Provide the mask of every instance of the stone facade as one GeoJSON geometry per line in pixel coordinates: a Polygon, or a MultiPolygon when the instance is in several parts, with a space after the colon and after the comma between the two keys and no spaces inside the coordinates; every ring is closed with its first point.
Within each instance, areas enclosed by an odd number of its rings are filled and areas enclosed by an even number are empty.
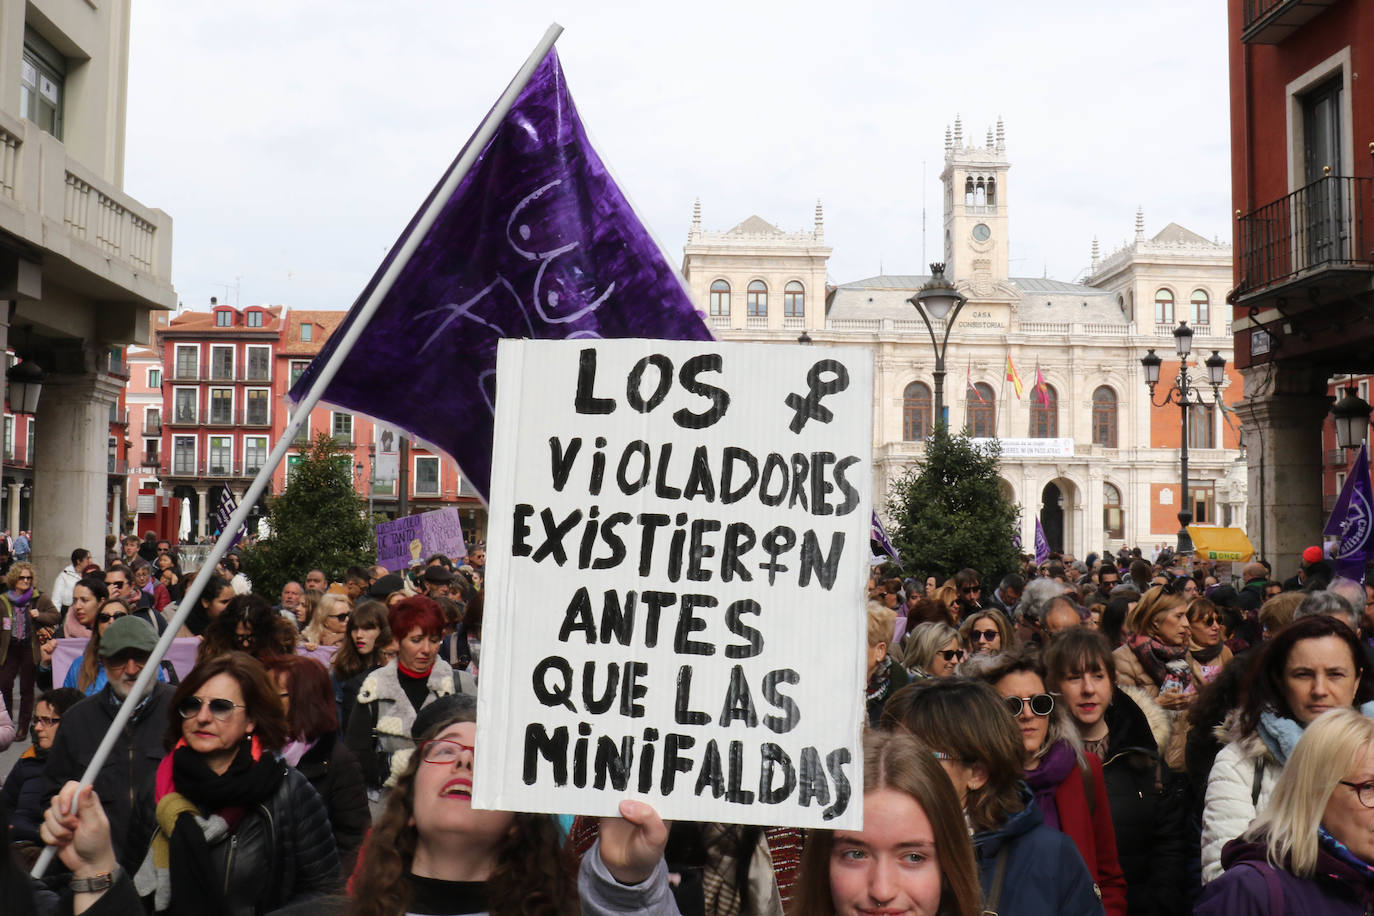
{"type": "MultiPolygon", "coordinates": [[[[1214,349],[1229,361],[1223,400],[1229,405],[1241,399],[1240,377],[1229,370],[1232,341],[1224,304],[1231,249],[1172,224],[1152,237],[1144,235],[1143,214],[1137,214],[1135,239],[1103,259],[1094,241],[1091,272],[1083,283],[1009,276],[1010,217],[1005,132],[1000,122],[982,147],[968,145],[959,124],[947,134],[945,170],[945,273],[969,299],[950,328],[943,396],[950,425],[1002,440],[1004,489],[1022,508],[1022,542],[1033,544],[1035,516],[1040,515],[1053,545],[1081,556],[1106,547],[1172,545],[1178,528],[1180,413],[1176,406],[1152,407],[1139,360],[1152,348],[1166,360],[1159,393],[1160,401],[1178,369],[1171,322],[1156,324],[1152,310],[1157,291],[1168,290],[1182,320],[1198,291],[1207,294],[1206,322],[1196,330],[1190,373],[1205,376],[1201,362],[1214,349]],[[1053,408],[1040,407],[1035,390],[1037,369],[1043,376],[1053,408]],[[1008,358],[1024,384],[1019,398],[1007,376],[1008,358]]],[[[823,276],[830,249],[824,246],[819,203],[813,232],[788,233],[755,216],[726,232],[704,232],[698,207],[684,252],[683,272],[690,290],[721,339],[792,343],[804,334],[818,345],[865,348],[875,358],[873,502],[882,509],[890,484],[919,458],[933,413],[935,351],[930,332],[909,301],[929,277],[922,275],[885,275],[829,286],[825,298],[809,294],[823,276]],[[789,282],[805,284],[804,314],[783,315],[782,291],[789,282]],[[747,314],[750,302],[739,293],[760,280],[767,284],[766,318],[747,314]],[[718,296],[712,313],[711,285],[723,282],[731,288],[728,313],[718,296]]],[[[1189,479],[1196,523],[1244,525],[1246,490],[1238,418],[1230,411],[1193,412],[1189,479]]]]}

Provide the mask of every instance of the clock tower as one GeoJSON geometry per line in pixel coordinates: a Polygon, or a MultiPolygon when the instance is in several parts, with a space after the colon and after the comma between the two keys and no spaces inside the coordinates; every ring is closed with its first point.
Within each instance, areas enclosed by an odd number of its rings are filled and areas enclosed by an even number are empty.
{"type": "Polygon", "coordinates": [[[945,163],[941,178],[944,188],[944,253],[947,277],[961,287],[969,287],[978,296],[992,296],[1008,282],[1008,258],[1007,175],[1009,163],[1006,157],[1003,123],[999,117],[995,130],[989,127],[985,147],[966,145],[961,121],[957,117],[952,132],[947,128],[945,139],[945,163]]]}

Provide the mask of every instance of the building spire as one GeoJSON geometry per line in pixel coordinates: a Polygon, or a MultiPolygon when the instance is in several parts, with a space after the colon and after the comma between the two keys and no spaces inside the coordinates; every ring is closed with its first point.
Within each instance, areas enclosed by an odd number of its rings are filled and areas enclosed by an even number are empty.
{"type": "Polygon", "coordinates": [[[993,129],[990,125],[987,130],[985,147],[990,150],[994,149],[993,129]]]}
{"type": "Polygon", "coordinates": [[[957,115],[954,126],[954,145],[956,149],[962,149],[963,145],[963,129],[961,120],[961,116],[957,115]]]}
{"type": "Polygon", "coordinates": [[[692,221],[689,233],[689,241],[698,240],[701,235],[701,206],[699,196],[694,201],[692,221]]]}
{"type": "Polygon", "coordinates": [[[1000,151],[1005,149],[1005,135],[1002,117],[999,114],[996,124],[996,137],[995,148],[1000,151]]]}
{"type": "Polygon", "coordinates": [[[1091,269],[1095,274],[1100,264],[1100,251],[1098,238],[1094,236],[1092,241],[1091,250],[1091,269]]]}
{"type": "Polygon", "coordinates": [[[814,236],[817,242],[824,242],[823,213],[822,203],[819,197],[816,203],[815,214],[814,236]]]}
{"type": "Polygon", "coordinates": [[[1135,243],[1143,243],[1145,239],[1144,230],[1144,225],[1143,206],[1139,206],[1137,212],[1135,222],[1135,243]]]}

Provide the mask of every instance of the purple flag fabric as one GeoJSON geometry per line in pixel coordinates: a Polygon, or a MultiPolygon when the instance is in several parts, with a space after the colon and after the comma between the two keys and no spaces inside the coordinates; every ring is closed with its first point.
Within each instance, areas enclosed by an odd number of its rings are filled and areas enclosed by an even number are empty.
{"type": "MultiPolygon", "coordinates": [[[[215,514],[216,526],[216,533],[222,532],[229,522],[233,513],[237,508],[237,502],[230,490],[226,487],[222,489],[221,498],[215,514]]],[[[236,532],[229,546],[230,551],[237,545],[243,536],[245,530],[240,526],[240,530],[236,532]]]]}
{"type": "Polygon", "coordinates": [[[1367,443],[1363,443],[1357,456],[1354,468],[1347,478],[1323,532],[1324,538],[1335,541],[1329,550],[1334,574],[1364,582],[1366,564],[1374,547],[1374,493],[1371,489],[1370,465],[1367,443]]]}
{"type": "Polygon", "coordinates": [[[1040,518],[1037,516],[1035,524],[1035,562],[1037,565],[1045,563],[1048,560],[1050,552],[1050,546],[1046,537],[1040,518]]]}
{"type": "Polygon", "coordinates": [[[883,553],[895,561],[900,563],[900,558],[875,511],[872,517],[871,552],[874,559],[878,561],[883,553]]]}
{"type": "MultiPolygon", "coordinates": [[[[325,392],[322,400],[400,427],[451,455],[484,500],[489,492],[497,340],[504,338],[636,338],[709,340],[712,336],[678,277],[611,178],[580,123],[555,52],[550,50],[473,166],[444,204],[430,231],[401,272],[325,392]]],[[[294,403],[303,397],[424,212],[421,208],[335,333],[289,393],[294,403]]]]}

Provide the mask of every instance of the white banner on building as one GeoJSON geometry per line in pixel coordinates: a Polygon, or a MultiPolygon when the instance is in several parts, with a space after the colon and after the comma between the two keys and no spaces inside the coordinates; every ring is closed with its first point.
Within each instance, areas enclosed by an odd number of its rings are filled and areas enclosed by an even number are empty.
{"type": "Polygon", "coordinates": [[[1002,457],[1035,458],[1074,457],[1074,440],[1070,438],[973,438],[972,442],[976,446],[984,446],[990,443],[1000,443],[1002,457]]]}
{"type": "Polygon", "coordinates": [[[872,361],[866,350],[715,342],[503,340],[500,344],[474,804],[484,808],[610,816],[626,796],[647,800],[666,818],[795,826],[858,827],[862,813],[861,732],[866,640],[863,595],[871,517],[872,361]]]}
{"type": "Polygon", "coordinates": [[[376,449],[374,461],[374,480],[390,482],[398,479],[399,459],[398,451],[402,433],[394,427],[379,423],[375,425],[376,449]]]}

